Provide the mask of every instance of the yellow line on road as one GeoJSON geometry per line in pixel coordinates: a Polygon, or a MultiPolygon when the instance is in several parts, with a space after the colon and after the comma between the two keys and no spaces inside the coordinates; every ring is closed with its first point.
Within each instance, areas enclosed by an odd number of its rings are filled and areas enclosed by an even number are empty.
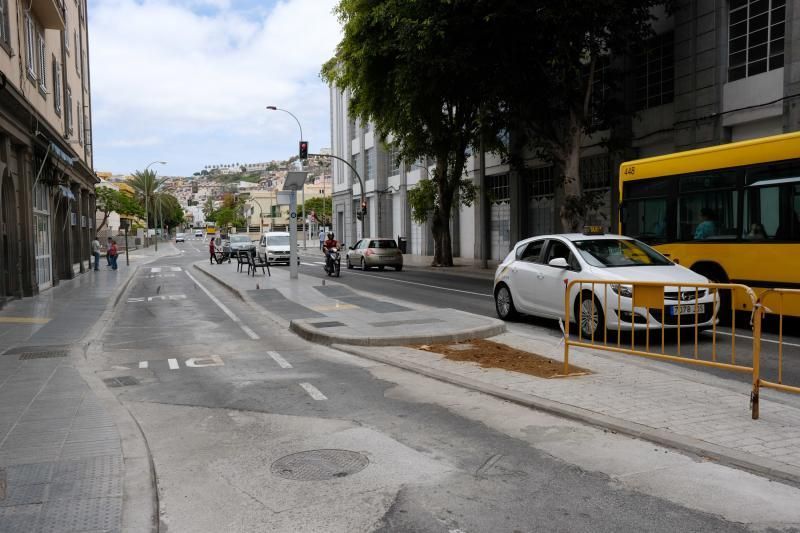
{"type": "Polygon", "coordinates": [[[44,324],[48,323],[51,319],[47,318],[25,317],[0,317],[0,323],[9,323],[32,324],[44,324]]]}

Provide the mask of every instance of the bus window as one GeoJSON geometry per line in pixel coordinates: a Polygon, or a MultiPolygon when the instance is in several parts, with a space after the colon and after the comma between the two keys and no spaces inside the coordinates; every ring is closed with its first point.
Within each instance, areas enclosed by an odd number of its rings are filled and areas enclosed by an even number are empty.
{"type": "Polygon", "coordinates": [[[706,174],[684,176],[680,178],[679,187],[680,192],[678,210],[679,215],[678,240],[737,239],[740,233],[737,228],[738,220],[738,193],[732,187],[736,187],[736,174],[732,172],[717,172],[706,174]],[[731,189],[718,190],[723,187],[731,187],[731,189]]]}
{"type": "Polygon", "coordinates": [[[743,237],[747,240],[764,240],[776,236],[780,222],[780,190],[779,186],[769,187],[749,188],[745,190],[743,237]]]}
{"type": "Polygon", "coordinates": [[[641,200],[630,200],[625,203],[625,210],[624,231],[626,235],[638,238],[645,241],[662,241],[666,238],[667,212],[667,204],[666,199],[643,199],[641,200]]]}

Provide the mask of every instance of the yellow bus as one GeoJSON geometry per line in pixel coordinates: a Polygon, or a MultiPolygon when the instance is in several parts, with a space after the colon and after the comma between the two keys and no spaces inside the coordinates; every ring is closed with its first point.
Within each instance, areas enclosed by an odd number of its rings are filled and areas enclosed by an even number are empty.
{"type": "MultiPolygon", "coordinates": [[[[800,132],[796,132],[626,162],[620,166],[620,232],[651,244],[673,260],[718,282],[742,283],[751,287],[758,293],[773,287],[800,288],[800,132]]],[[[800,317],[800,305],[786,306],[785,313],[800,317]]],[[[751,306],[737,303],[737,309],[746,310],[751,306]]]]}
{"type": "Polygon", "coordinates": [[[205,223],[206,227],[206,235],[216,235],[217,230],[214,222],[207,222],[205,223]]]}

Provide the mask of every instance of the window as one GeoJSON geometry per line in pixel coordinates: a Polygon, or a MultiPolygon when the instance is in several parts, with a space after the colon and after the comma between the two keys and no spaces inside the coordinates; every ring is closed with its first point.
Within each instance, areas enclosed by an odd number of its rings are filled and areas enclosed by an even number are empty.
{"type": "Polygon", "coordinates": [[[81,105],[80,101],[75,105],[77,105],[76,109],[77,113],[76,114],[78,125],[78,140],[79,144],[83,144],[83,122],[82,118],[83,114],[81,109],[81,105]]]}
{"type": "Polygon", "coordinates": [[[499,203],[508,202],[510,199],[510,195],[509,174],[502,174],[500,175],[486,176],[487,192],[492,203],[499,203]]]}
{"type": "Polygon", "coordinates": [[[634,72],[636,92],[635,97],[635,106],[638,111],[672,102],[674,98],[674,33],[670,32],[654,37],[648,41],[634,59],[635,63],[634,72]]]}
{"type": "Polygon", "coordinates": [[[9,13],[8,8],[8,0],[0,0],[0,45],[5,45],[5,47],[10,47],[9,13]]]}
{"type": "Polygon", "coordinates": [[[376,175],[377,168],[376,161],[376,152],[375,148],[370,148],[366,150],[366,168],[365,172],[367,181],[375,179],[376,175]]]}
{"type": "Polygon", "coordinates": [[[729,10],[728,61],[728,81],[733,81],[783,67],[784,63],[785,0],[730,0],[729,10]]]}
{"type": "Polygon", "coordinates": [[[623,212],[624,234],[649,242],[665,242],[667,235],[667,198],[653,198],[649,199],[630,200],[626,202],[623,212]]]}
{"type": "Polygon", "coordinates": [[[621,239],[596,239],[590,240],[577,241],[573,243],[585,261],[594,267],[621,267],[644,266],[666,266],[672,264],[669,260],[648,246],[633,240],[621,239]]]}
{"type": "Polygon", "coordinates": [[[32,80],[36,80],[36,56],[37,52],[36,48],[35,37],[36,33],[33,19],[30,13],[26,13],[24,22],[25,26],[26,52],[26,64],[28,77],[32,80]]]}
{"type": "Polygon", "coordinates": [[[69,137],[73,132],[73,124],[72,105],[73,107],[72,98],[72,92],[70,87],[67,87],[66,110],[66,136],[69,137]]]}
{"type": "Polygon", "coordinates": [[[559,240],[554,239],[549,241],[549,246],[548,246],[545,259],[543,263],[546,265],[550,263],[553,259],[562,258],[566,260],[570,269],[578,271],[581,270],[579,262],[577,260],[567,244],[559,240]]]}
{"type": "Polygon", "coordinates": [[[38,64],[38,74],[39,88],[43,95],[47,93],[47,86],[46,82],[47,80],[46,43],[43,31],[38,29],[37,34],[38,64]]]}
{"type": "Polygon", "coordinates": [[[399,156],[400,152],[399,148],[396,144],[392,144],[389,148],[389,154],[388,152],[389,162],[389,175],[391,176],[396,175],[400,173],[401,161],[400,163],[399,156]]]}
{"type": "Polygon", "coordinates": [[[54,55],[52,59],[53,71],[53,87],[54,85],[53,93],[54,97],[53,98],[55,112],[60,116],[62,108],[62,77],[61,66],[54,55]]]}
{"type": "Polygon", "coordinates": [[[769,240],[786,241],[800,241],[800,163],[796,162],[762,165],[758,167],[748,168],[744,196],[742,238],[749,241],[769,240]]]}
{"type": "Polygon", "coordinates": [[[738,192],[734,189],[736,185],[736,172],[714,172],[683,176],[679,179],[678,226],[678,240],[736,239],[739,234],[737,223],[738,192]]]}
{"type": "Polygon", "coordinates": [[[545,241],[543,240],[536,240],[518,248],[517,255],[517,260],[534,263],[538,263],[540,260],[541,254],[545,241]]]}
{"type": "Polygon", "coordinates": [[[583,189],[588,191],[593,190],[604,189],[611,186],[611,172],[608,155],[602,153],[601,155],[585,157],[581,158],[579,170],[581,182],[583,189]]]}
{"type": "Polygon", "coordinates": [[[79,46],[77,32],[76,30],[73,30],[74,39],[75,47],[75,63],[76,71],[79,75],[80,74],[79,63],[80,59],[79,58],[79,50],[80,52],[79,46]]]}
{"type": "Polygon", "coordinates": [[[64,15],[64,25],[63,36],[64,48],[67,54],[69,54],[70,50],[69,28],[68,11],[66,9],[63,11],[64,15]]]}

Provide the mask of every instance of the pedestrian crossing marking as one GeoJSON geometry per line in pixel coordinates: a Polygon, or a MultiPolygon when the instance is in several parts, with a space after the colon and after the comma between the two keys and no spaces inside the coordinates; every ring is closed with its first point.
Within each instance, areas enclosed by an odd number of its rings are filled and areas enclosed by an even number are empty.
{"type": "Polygon", "coordinates": [[[161,271],[161,267],[151,267],[150,270],[151,273],[160,273],[161,271]]]}
{"type": "Polygon", "coordinates": [[[183,268],[176,266],[171,266],[169,267],[150,267],[150,272],[153,274],[161,273],[162,271],[181,272],[183,268]]]}
{"type": "Polygon", "coordinates": [[[147,302],[159,300],[161,301],[172,300],[181,300],[186,299],[186,295],[182,294],[176,295],[160,295],[147,297],[147,302]]]}

